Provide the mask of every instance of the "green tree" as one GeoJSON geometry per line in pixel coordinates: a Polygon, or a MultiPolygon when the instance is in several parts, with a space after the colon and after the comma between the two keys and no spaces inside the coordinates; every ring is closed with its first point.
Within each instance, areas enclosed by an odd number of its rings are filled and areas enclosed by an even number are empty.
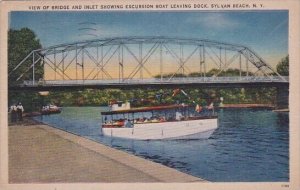
{"type": "Polygon", "coordinates": [[[289,76],[289,55],[288,55],[282,59],[278,64],[276,70],[277,68],[277,72],[281,75],[285,76],[289,76]]]}
{"type": "MultiPolygon", "coordinates": [[[[27,28],[23,28],[19,30],[16,30],[10,29],[8,33],[8,73],[10,73],[9,78],[9,84],[15,84],[16,79],[22,74],[25,73],[19,82],[21,82],[24,80],[28,80],[32,79],[32,72],[30,72],[31,69],[27,70],[29,69],[32,63],[32,56],[30,57],[17,69],[11,73],[11,72],[32,50],[38,49],[42,47],[39,40],[33,31],[27,28]]],[[[42,78],[43,74],[43,67],[39,62],[35,64],[35,78],[37,79],[42,78]]]]}

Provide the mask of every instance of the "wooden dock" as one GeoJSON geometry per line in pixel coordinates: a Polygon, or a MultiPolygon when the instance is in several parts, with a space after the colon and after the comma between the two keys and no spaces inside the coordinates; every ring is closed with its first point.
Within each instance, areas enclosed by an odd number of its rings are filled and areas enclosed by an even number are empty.
{"type": "Polygon", "coordinates": [[[275,107],[274,105],[268,104],[224,104],[221,106],[218,107],[221,108],[261,108],[274,109],[275,107]]]}
{"type": "Polygon", "coordinates": [[[277,112],[282,113],[289,112],[289,108],[284,108],[286,109],[279,109],[273,110],[273,112],[277,112]]]}
{"type": "Polygon", "coordinates": [[[204,180],[181,172],[176,170],[148,160],[143,159],[119,150],[117,150],[101,144],[64,131],[40,124],[20,125],[15,125],[9,126],[9,183],[63,183],[84,182],[102,182],[106,183],[119,182],[208,182],[204,180]]]}

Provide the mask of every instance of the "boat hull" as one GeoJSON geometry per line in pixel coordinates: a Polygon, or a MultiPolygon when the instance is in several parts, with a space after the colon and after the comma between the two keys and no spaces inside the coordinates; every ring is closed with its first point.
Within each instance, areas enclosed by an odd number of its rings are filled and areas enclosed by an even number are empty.
{"type": "Polygon", "coordinates": [[[208,139],[218,126],[218,118],[213,118],[211,119],[206,119],[194,120],[182,121],[166,122],[152,123],[134,124],[134,127],[130,128],[124,128],[126,127],[118,128],[102,128],[102,134],[109,137],[114,138],[134,139],[139,140],[148,140],[171,139],[208,139]]]}
{"type": "Polygon", "coordinates": [[[42,110],[41,113],[43,115],[56,114],[62,113],[61,112],[61,110],[59,109],[55,110],[42,110]]]}

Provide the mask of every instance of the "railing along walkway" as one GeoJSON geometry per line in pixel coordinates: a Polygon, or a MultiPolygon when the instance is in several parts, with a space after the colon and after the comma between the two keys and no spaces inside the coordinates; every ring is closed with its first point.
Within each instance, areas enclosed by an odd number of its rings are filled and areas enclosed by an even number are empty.
{"type": "Polygon", "coordinates": [[[241,77],[187,77],[167,79],[165,78],[157,78],[135,79],[107,79],[89,80],[91,79],[83,80],[52,80],[28,81],[24,81],[23,86],[53,86],[68,85],[72,86],[81,85],[93,85],[102,84],[100,85],[109,84],[165,84],[176,84],[181,83],[179,84],[201,83],[205,84],[206,83],[210,84],[217,83],[233,83],[231,84],[238,83],[260,83],[277,82],[288,83],[289,79],[288,77],[270,76],[245,76],[241,77]]]}

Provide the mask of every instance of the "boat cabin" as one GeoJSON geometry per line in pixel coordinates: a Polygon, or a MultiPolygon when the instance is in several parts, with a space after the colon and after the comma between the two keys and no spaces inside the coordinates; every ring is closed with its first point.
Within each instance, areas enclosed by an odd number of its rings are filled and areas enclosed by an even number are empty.
{"type": "Polygon", "coordinates": [[[204,119],[217,118],[217,116],[213,109],[203,109],[199,110],[199,108],[195,108],[195,106],[186,105],[186,104],[171,105],[155,106],[149,107],[131,108],[129,103],[113,105],[111,111],[101,112],[102,122],[102,128],[120,128],[125,127],[127,128],[134,127],[135,124],[140,124],[157,123],[183,121],[204,119]]]}

